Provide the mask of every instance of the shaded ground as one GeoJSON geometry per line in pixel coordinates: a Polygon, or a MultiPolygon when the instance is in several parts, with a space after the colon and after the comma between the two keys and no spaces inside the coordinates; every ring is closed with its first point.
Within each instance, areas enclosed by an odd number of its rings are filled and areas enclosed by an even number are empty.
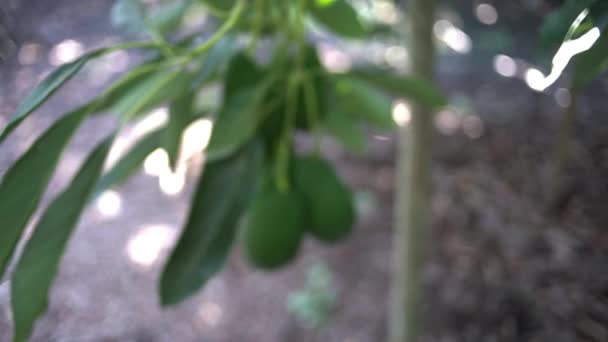
{"type": "MultiPolygon", "coordinates": [[[[608,341],[608,214],[604,208],[608,203],[608,125],[602,119],[602,109],[592,100],[606,95],[605,85],[599,81],[590,99],[584,99],[577,129],[577,156],[563,177],[565,185],[557,192],[551,182],[556,166],[554,147],[558,108],[551,97],[532,94],[521,81],[495,78],[489,58],[472,71],[472,63],[441,64],[443,88],[469,96],[481,121],[456,119],[454,134],[438,134],[434,169],[435,193],[433,201],[433,244],[425,276],[428,323],[425,341],[537,341],[608,341]]],[[[154,178],[140,174],[120,189],[124,209],[117,218],[103,217],[93,206],[84,216],[65,257],[51,297],[49,312],[39,323],[33,341],[205,341],[229,342],[316,341],[372,342],[385,339],[394,161],[393,137],[374,136],[369,151],[361,157],[345,153],[329,142],[323,148],[337,161],[344,176],[359,191],[375,194],[376,208],[361,217],[356,234],[346,243],[329,249],[309,241],[295,266],[269,275],[250,270],[237,249],[224,272],[199,295],[174,309],[160,310],[156,297],[157,277],[167,251],[149,268],[133,262],[126,250],[136,234],[151,228],[175,233],[186,214],[188,193],[172,198],[161,193],[154,178]],[[316,333],[306,329],[291,316],[285,306],[287,295],[303,286],[308,268],[324,259],[333,272],[339,302],[326,328],[316,333]]],[[[66,6],[31,0],[32,7],[24,12],[28,28],[21,38],[40,42],[42,59],[29,66],[19,66],[15,60],[0,67],[0,120],[6,119],[48,66],[45,60],[50,47],[66,39],[76,39],[88,47],[103,44],[113,32],[105,20],[111,1],[62,1],[66,6]]],[[[76,78],[21,128],[0,151],[0,174],[57,115],[91,97],[115,71],[107,71],[102,75],[91,70],[76,78]]],[[[115,123],[109,118],[99,118],[86,124],[73,142],[45,201],[58,191],[87,152],[115,123]]],[[[7,283],[0,284],[0,342],[9,341],[10,327],[7,283]]]]}

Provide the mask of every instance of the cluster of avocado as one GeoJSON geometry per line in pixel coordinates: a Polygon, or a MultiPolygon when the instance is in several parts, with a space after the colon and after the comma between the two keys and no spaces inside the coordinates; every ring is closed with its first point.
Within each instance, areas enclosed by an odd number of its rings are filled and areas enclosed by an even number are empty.
{"type": "Polygon", "coordinates": [[[261,187],[254,199],[249,212],[244,234],[245,251],[249,260],[254,267],[264,270],[272,270],[285,265],[296,257],[305,232],[323,242],[332,243],[340,241],[347,237],[352,230],[355,218],[355,212],[352,195],[348,187],[341,181],[331,165],[324,159],[314,156],[305,157],[296,157],[292,165],[292,185],[289,190],[281,192],[272,181],[261,187]]]}

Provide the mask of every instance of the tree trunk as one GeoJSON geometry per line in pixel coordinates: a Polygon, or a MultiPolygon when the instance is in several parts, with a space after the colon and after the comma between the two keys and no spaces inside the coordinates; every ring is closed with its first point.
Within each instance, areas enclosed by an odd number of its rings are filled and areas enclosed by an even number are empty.
{"type": "MultiPolygon", "coordinates": [[[[399,146],[397,188],[395,210],[393,273],[389,318],[389,342],[417,342],[421,324],[420,313],[422,288],[421,277],[430,228],[431,186],[431,148],[433,128],[433,114],[430,110],[414,105],[412,109],[412,120],[409,127],[401,127],[399,134],[399,146]]],[[[413,75],[419,79],[433,80],[435,47],[432,30],[434,22],[435,9],[433,0],[409,0],[408,4],[412,38],[411,48],[413,75]]]]}

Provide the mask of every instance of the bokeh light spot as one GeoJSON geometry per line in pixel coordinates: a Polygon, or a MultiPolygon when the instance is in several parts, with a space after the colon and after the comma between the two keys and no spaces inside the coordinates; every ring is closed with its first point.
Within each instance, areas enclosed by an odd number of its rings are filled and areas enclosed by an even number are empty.
{"type": "Polygon", "coordinates": [[[460,127],[461,122],[461,118],[459,114],[451,110],[443,110],[436,115],[434,119],[435,127],[443,134],[448,135],[452,135],[456,133],[460,127]]]}
{"type": "Polygon", "coordinates": [[[505,55],[500,54],[495,56],[493,62],[495,71],[501,76],[510,78],[515,76],[517,72],[517,65],[514,59],[510,57],[505,55]]]}
{"type": "Polygon", "coordinates": [[[405,102],[401,101],[397,102],[393,108],[392,116],[394,121],[400,126],[404,126],[408,125],[411,119],[411,107],[405,102]]]}
{"type": "Polygon", "coordinates": [[[559,107],[566,108],[570,106],[572,99],[571,94],[569,90],[565,88],[561,88],[557,89],[554,96],[555,96],[555,100],[559,107]]]}
{"type": "Polygon", "coordinates": [[[116,191],[108,190],[99,195],[96,202],[96,207],[98,212],[103,216],[107,218],[113,218],[117,217],[120,213],[122,209],[122,197],[116,191]]]}
{"type": "Polygon", "coordinates": [[[462,122],[462,127],[465,135],[472,139],[476,139],[480,138],[483,134],[484,130],[484,125],[482,121],[478,116],[471,115],[465,117],[462,122]]]}
{"type": "Polygon", "coordinates": [[[476,6],[475,11],[476,16],[481,23],[488,25],[492,25],[496,23],[498,19],[498,13],[495,7],[487,3],[483,3],[476,6]]]}
{"type": "Polygon", "coordinates": [[[223,311],[221,306],[216,303],[212,302],[204,302],[201,306],[199,310],[199,315],[202,321],[207,325],[213,327],[217,326],[220,322],[223,315],[223,311]]]}
{"type": "Polygon", "coordinates": [[[70,39],[62,42],[53,47],[49,55],[49,63],[54,66],[58,66],[62,64],[71,62],[75,60],[83,54],[84,50],[84,46],[79,42],[75,40],[70,39]]]}
{"type": "Polygon", "coordinates": [[[140,266],[147,267],[154,265],[159,258],[162,252],[172,245],[175,238],[175,230],[168,226],[164,225],[151,225],[140,228],[128,241],[126,251],[129,258],[132,262],[140,266]]]}
{"type": "Polygon", "coordinates": [[[539,70],[535,68],[530,68],[526,71],[525,76],[525,81],[529,88],[536,91],[543,91],[545,88],[545,77],[543,73],[539,70]]]}

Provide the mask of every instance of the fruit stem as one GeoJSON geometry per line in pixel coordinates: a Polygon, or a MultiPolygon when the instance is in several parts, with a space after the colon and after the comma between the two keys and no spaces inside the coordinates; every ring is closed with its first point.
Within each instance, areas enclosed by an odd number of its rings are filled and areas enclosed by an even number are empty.
{"type": "Polygon", "coordinates": [[[191,51],[188,55],[189,58],[194,58],[200,55],[205,53],[212,47],[235,26],[238,21],[246,8],[247,0],[239,0],[236,4],[231,10],[228,18],[218,31],[213,34],[209,39],[191,51]]]}

